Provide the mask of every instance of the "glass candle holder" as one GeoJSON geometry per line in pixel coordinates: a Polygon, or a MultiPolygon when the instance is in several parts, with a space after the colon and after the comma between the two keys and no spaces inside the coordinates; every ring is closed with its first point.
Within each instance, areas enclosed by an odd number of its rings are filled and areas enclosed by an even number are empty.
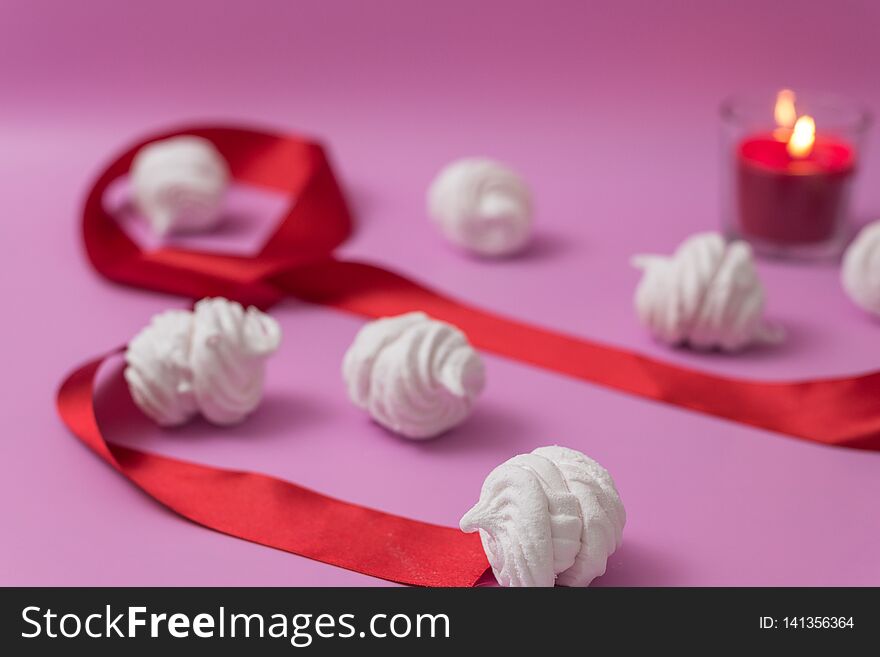
{"type": "Polygon", "coordinates": [[[722,218],[724,231],[728,237],[748,241],[759,255],[805,259],[828,258],[838,256],[850,234],[850,200],[866,132],[871,122],[870,114],[854,102],[831,96],[797,94],[786,89],[774,95],[730,98],[722,106],[723,143],[722,218]]]}

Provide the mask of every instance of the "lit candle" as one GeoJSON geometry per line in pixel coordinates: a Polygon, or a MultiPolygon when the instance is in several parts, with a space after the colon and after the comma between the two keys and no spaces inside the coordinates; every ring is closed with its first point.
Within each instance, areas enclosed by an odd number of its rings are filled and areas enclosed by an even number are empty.
{"type": "Polygon", "coordinates": [[[817,133],[816,123],[810,115],[798,115],[795,94],[787,89],[778,93],[774,114],[777,127],[770,132],[747,135],[736,147],[735,199],[739,233],[746,238],[755,238],[769,245],[799,245],[820,244],[836,238],[847,214],[849,183],[856,169],[856,149],[848,142],[837,135],[817,133]]]}

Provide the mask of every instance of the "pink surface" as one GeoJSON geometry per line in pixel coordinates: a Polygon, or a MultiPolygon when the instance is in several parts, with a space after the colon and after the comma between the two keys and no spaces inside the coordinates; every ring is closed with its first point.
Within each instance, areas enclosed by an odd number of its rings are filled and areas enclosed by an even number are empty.
{"type": "MultiPolygon", "coordinates": [[[[78,241],[78,212],[90,179],[113,152],[146,131],[194,119],[246,121],[317,135],[327,142],[356,210],[359,229],[344,253],[385,263],[485,307],[701,368],[748,377],[784,378],[855,373],[880,366],[879,325],[856,310],[841,293],[835,266],[762,265],[771,315],[791,331],[787,345],[731,357],[670,351],[650,342],[635,322],[630,300],[638,274],[627,265],[633,252],[669,250],[688,233],[718,224],[717,103],[730,91],[787,86],[839,91],[880,108],[876,71],[880,6],[873,2],[524,3],[252,2],[6,2],[0,29],[0,164],[3,319],[0,466],[0,584],[378,585],[377,580],[212,533],[170,515],[125,482],[68,435],[53,412],[53,389],[73,365],[126,341],[152,314],[185,301],[108,284],[90,271],[78,241]],[[437,169],[453,157],[486,154],[509,162],[532,183],[538,207],[536,244],[522,259],[491,263],[468,258],[443,244],[424,215],[424,189],[437,169]]],[[[829,449],[632,398],[494,357],[487,357],[489,387],[471,421],[450,435],[422,445],[399,440],[370,423],[346,401],[338,372],[341,357],[361,319],[290,301],[274,311],[285,331],[284,347],[271,365],[266,403],[251,421],[223,431],[199,423],[171,433],[154,430],[132,413],[130,429],[111,422],[114,436],[142,446],[199,461],[272,473],[350,500],[434,522],[454,524],[477,496],[484,474],[510,455],[555,442],[583,450],[611,469],[630,516],[623,543],[601,585],[880,584],[880,454],[829,449]]],[[[880,147],[874,132],[856,205],[865,218],[880,206],[880,147]]],[[[248,202],[255,223],[266,219],[248,202]]]]}

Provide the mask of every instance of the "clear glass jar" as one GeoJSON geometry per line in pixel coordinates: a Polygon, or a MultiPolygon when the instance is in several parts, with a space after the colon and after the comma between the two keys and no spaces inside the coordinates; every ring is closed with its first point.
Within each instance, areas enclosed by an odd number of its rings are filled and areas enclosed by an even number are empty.
{"type": "Polygon", "coordinates": [[[720,108],[723,130],[722,209],[723,230],[728,237],[748,241],[760,255],[806,259],[829,258],[838,256],[849,237],[851,226],[850,201],[866,133],[871,123],[870,113],[852,101],[828,95],[797,94],[784,90],[777,93],[727,99],[720,108]]]}

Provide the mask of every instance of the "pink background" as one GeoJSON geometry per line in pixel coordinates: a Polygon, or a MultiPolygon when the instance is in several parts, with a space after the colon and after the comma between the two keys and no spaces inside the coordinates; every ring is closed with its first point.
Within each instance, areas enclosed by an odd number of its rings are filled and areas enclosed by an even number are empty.
{"type": "MultiPolygon", "coordinates": [[[[0,165],[3,320],[0,388],[0,584],[91,584],[377,585],[383,582],[217,534],[180,520],[140,494],[68,435],[53,412],[53,389],[71,367],[128,339],[152,314],[186,301],[109,284],[91,272],[78,244],[79,209],[90,180],[113,152],[147,131],[194,119],[245,121],[318,136],[327,142],[356,210],[359,229],[343,253],[385,263],[485,307],[707,370],[771,379],[856,373],[880,366],[880,325],[854,308],[840,291],[837,268],[761,263],[771,315],[791,332],[786,345],[733,357],[672,351],[652,343],[635,322],[630,300],[638,274],[627,265],[632,253],[670,251],[686,234],[718,225],[718,103],[731,91],[787,87],[840,91],[879,109],[880,3],[866,1],[610,2],[76,2],[5,0],[0,25],[0,165]],[[532,185],[538,206],[536,243],[523,258],[490,264],[465,257],[443,243],[424,215],[424,189],[437,169],[452,158],[473,154],[500,157],[522,172],[532,185]]],[[[475,499],[485,473],[505,458],[540,445],[557,442],[583,450],[611,469],[630,515],[623,542],[600,585],[880,585],[880,454],[826,448],[633,398],[487,355],[489,386],[470,423],[432,443],[412,444],[379,430],[346,401],[339,374],[340,358],[362,320],[334,311],[290,301],[276,308],[286,339],[270,370],[265,406],[238,429],[220,430],[198,423],[175,432],[159,432],[120,402],[127,429],[110,417],[107,431],[122,440],[198,461],[271,473],[346,499],[434,522],[453,524],[475,499]]],[[[861,218],[880,212],[880,148],[874,131],[856,204],[861,218]]],[[[268,206],[246,203],[258,222],[268,206]]]]}

